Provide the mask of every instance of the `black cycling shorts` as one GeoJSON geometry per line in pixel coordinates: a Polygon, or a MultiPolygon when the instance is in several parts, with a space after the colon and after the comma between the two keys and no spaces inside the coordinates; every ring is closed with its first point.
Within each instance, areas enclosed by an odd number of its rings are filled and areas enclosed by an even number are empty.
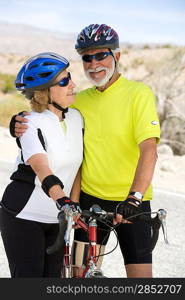
{"type": "Polygon", "coordinates": [[[11,276],[12,278],[18,277],[27,278],[36,277],[61,278],[61,270],[63,259],[63,250],[61,250],[49,255],[46,252],[47,247],[53,245],[56,239],[58,232],[59,227],[58,223],[54,224],[36,222],[15,217],[1,208],[0,211],[0,223],[1,233],[3,241],[6,254],[8,259],[11,276]]]}
{"type": "MultiPolygon", "coordinates": [[[[120,224],[116,229],[118,237],[120,247],[123,257],[125,265],[130,264],[143,264],[147,263],[148,264],[152,263],[152,254],[148,254],[144,256],[141,255],[142,251],[148,247],[150,243],[151,235],[151,227],[144,222],[138,221],[131,224],[125,223],[127,224],[120,224]]],[[[103,209],[110,212],[115,212],[115,209],[118,202],[116,201],[105,200],[94,197],[83,192],[81,192],[80,199],[80,206],[82,210],[90,208],[93,204],[97,204],[103,209]]],[[[106,245],[107,241],[108,241],[109,235],[107,235],[108,230],[108,226],[101,224],[103,223],[98,223],[97,238],[97,243],[100,244],[106,245]]],[[[88,242],[88,238],[87,234],[84,230],[80,228],[75,230],[74,239],[77,241],[88,242]]],[[[150,201],[142,201],[142,210],[147,212],[151,211],[150,205],[150,201]]]]}

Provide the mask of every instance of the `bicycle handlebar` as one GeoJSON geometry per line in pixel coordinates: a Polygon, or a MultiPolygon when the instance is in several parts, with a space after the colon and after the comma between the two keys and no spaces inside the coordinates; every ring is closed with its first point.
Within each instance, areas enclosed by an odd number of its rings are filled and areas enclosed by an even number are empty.
{"type": "Polygon", "coordinates": [[[65,213],[66,212],[62,211],[58,214],[59,226],[59,232],[57,236],[57,238],[55,242],[52,246],[48,247],[46,251],[48,255],[54,253],[63,248],[64,244],[64,236],[67,229],[67,219],[65,217],[65,213]]]}
{"type": "MultiPolygon", "coordinates": [[[[140,251],[139,251],[141,256],[144,256],[152,252],[157,242],[159,234],[159,230],[161,226],[163,231],[164,237],[165,242],[168,243],[167,238],[165,221],[166,217],[166,212],[164,209],[160,209],[156,212],[141,212],[141,213],[128,218],[126,219],[133,222],[137,220],[146,222],[152,229],[152,236],[149,247],[140,251]],[[151,214],[157,214],[153,219],[151,216],[151,214]]],[[[70,210],[69,205],[68,208],[58,214],[59,226],[59,232],[55,243],[46,250],[48,254],[52,254],[60,249],[64,246],[64,236],[66,232],[68,224],[67,218],[75,214],[75,212],[70,210]]],[[[81,212],[81,217],[88,218],[92,218],[96,219],[100,221],[109,219],[113,220],[114,216],[114,213],[104,211],[97,205],[93,205],[89,210],[85,210],[81,212]]],[[[84,223],[84,222],[80,217],[79,224],[84,223]]],[[[120,226],[119,222],[116,226],[120,226]]]]}

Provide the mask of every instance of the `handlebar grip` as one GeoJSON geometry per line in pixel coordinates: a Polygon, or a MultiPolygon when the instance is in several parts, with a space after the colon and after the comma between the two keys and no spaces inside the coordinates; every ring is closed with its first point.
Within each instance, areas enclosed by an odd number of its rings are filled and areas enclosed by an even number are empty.
{"type": "Polygon", "coordinates": [[[95,204],[93,205],[92,206],[90,210],[91,211],[96,214],[103,212],[102,211],[101,207],[99,205],[95,204]]]}
{"type": "Polygon", "coordinates": [[[62,211],[58,214],[59,224],[59,230],[55,243],[51,246],[46,249],[47,254],[52,254],[56,252],[62,248],[63,248],[64,244],[64,237],[67,227],[67,221],[65,217],[65,213],[62,211]]]}

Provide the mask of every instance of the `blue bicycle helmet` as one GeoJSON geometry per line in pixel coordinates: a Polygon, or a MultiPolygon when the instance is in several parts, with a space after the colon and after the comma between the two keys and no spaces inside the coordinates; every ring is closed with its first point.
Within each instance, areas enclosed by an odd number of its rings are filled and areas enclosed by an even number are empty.
{"type": "Polygon", "coordinates": [[[69,66],[69,62],[63,57],[55,53],[49,52],[44,52],[46,53],[41,53],[29,59],[22,67],[19,72],[15,81],[15,85],[17,90],[24,92],[22,93],[28,92],[32,92],[35,90],[42,90],[50,87],[57,76],[64,70],[69,66]]]}
{"type": "Polygon", "coordinates": [[[79,54],[82,54],[84,50],[87,50],[101,48],[108,48],[112,50],[119,48],[119,39],[118,35],[114,29],[104,24],[98,25],[100,24],[91,24],[83,29],[80,33],[77,38],[77,42],[76,43],[75,48],[79,54]]]}

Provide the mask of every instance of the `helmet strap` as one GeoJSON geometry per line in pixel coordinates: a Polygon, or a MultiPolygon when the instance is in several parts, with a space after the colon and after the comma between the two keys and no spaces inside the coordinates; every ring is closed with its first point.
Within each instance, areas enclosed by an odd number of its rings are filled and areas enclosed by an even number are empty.
{"type": "Polygon", "coordinates": [[[115,73],[117,65],[117,62],[115,58],[113,53],[112,52],[110,48],[109,50],[112,54],[112,56],[114,60],[115,64],[114,69],[114,71],[112,75],[108,81],[107,83],[109,83],[113,77],[115,73]]]}
{"type": "Polygon", "coordinates": [[[112,54],[113,59],[114,57],[115,64],[115,68],[114,73],[115,71],[117,66],[117,62],[115,58],[114,54],[109,47],[109,50],[112,54]]]}
{"type": "Polygon", "coordinates": [[[60,111],[62,111],[62,118],[65,119],[65,113],[69,112],[68,111],[68,107],[66,108],[64,108],[55,102],[53,102],[50,98],[49,96],[49,100],[48,103],[53,105],[54,107],[60,111]]]}
{"type": "Polygon", "coordinates": [[[111,53],[115,63],[114,71],[112,76],[111,77],[108,82],[110,82],[114,75],[116,70],[117,64],[117,62],[115,58],[113,53],[109,47],[109,50],[111,53]]]}

